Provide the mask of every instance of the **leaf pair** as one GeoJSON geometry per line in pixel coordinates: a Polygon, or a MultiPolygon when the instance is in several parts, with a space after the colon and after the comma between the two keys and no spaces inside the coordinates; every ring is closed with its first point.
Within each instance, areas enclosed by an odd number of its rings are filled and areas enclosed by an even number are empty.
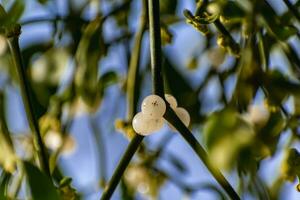
{"type": "Polygon", "coordinates": [[[32,197],[33,200],[76,200],[78,199],[78,195],[74,189],[70,186],[72,180],[69,178],[63,178],[59,184],[59,188],[56,188],[53,184],[51,180],[47,175],[43,173],[35,166],[28,162],[24,162],[24,167],[27,175],[27,179],[29,184],[32,197]]]}

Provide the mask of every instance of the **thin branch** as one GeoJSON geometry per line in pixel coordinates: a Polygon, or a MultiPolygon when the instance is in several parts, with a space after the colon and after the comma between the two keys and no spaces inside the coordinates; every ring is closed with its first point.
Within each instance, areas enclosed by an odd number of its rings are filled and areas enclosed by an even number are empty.
{"type": "Polygon", "coordinates": [[[160,15],[159,4],[159,0],[148,0],[149,18],[149,22],[150,42],[151,64],[152,79],[153,87],[153,93],[160,96],[164,99],[164,88],[162,74],[162,63],[161,42],[160,21],[160,15]]]}
{"type": "Polygon", "coordinates": [[[135,41],[130,60],[129,68],[127,82],[127,88],[128,116],[128,121],[131,121],[137,111],[136,110],[137,106],[136,106],[138,102],[137,91],[139,89],[138,85],[139,69],[141,53],[142,41],[146,27],[147,23],[147,5],[144,1],[144,7],[141,15],[139,27],[137,32],[135,36],[135,41]]]}
{"type": "Polygon", "coordinates": [[[122,158],[114,172],[114,173],[109,183],[105,189],[102,195],[101,200],[108,200],[110,199],[120,180],[123,174],[130,162],[130,161],[137,150],[142,141],[144,137],[140,135],[136,135],[132,140],[127,148],[127,149],[122,157],[122,158]]]}
{"type": "Polygon", "coordinates": [[[168,106],[167,105],[167,110],[164,116],[166,120],[174,126],[179,132],[184,139],[189,143],[190,147],[194,150],[197,155],[202,161],[207,168],[216,180],[227,193],[231,198],[231,199],[238,200],[240,199],[239,195],[236,193],[234,189],[223,175],[211,162],[208,155],[205,150],[196,139],[189,130],[181,121],[177,116],[173,110],[168,106]]]}
{"type": "Polygon", "coordinates": [[[31,128],[33,136],[34,142],[34,147],[37,153],[39,162],[41,168],[47,175],[51,176],[50,174],[48,158],[47,152],[43,142],[38,123],[36,116],[34,112],[34,108],[33,104],[31,91],[29,85],[30,83],[27,77],[26,71],[24,66],[23,63],[19,45],[19,40],[18,36],[14,36],[14,37],[8,39],[10,49],[16,69],[17,70],[20,82],[20,87],[23,100],[30,128],[31,128]]]}
{"type": "Polygon", "coordinates": [[[4,138],[8,144],[9,145],[10,145],[12,149],[14,148],[13,145],[14,147],[10,134],[9,129],[8,129],[6,120],[5,115],[5,110],[4,99],[4,95],[2,91],[0,89],[0,127],[1,133],[4,137],[4,138]]]}
{"type": "Polygon", "coordinates": [[[107,164],[106,166],[107,161],[106,148],[104,140],[104,138],[98,127],[96,123],[96,121],[91,115],[89,119],[91,130],[92,128],[92,133],[95,139],[96,147],[98,151],[99,155],[99,160],[101,164],[100,171],[100,182],[101,186],[105,185],[106,181],[107,169],[107,164]]]}
{"type": "Polygon", "coordinates": [[[27,19],[21,22],[21,26],[31,25],[37,23],[43,23],[45,22],[52,23],[60,21],[67,21],[71,19],[69,18],[64,18],[59,16],[53,17],[46,17],[42,16],[44,17],[33,18],[31,19],[27,19]]]}
{"type": "Polygon", "coordinates": [[[225,106],[229,105],[228,104],[228,103],[225,91],[226,88],[225,87],[224,80],[221,74],[219,73],[218,72],[217,77],[221,87],[221,98],[225,106]]]}

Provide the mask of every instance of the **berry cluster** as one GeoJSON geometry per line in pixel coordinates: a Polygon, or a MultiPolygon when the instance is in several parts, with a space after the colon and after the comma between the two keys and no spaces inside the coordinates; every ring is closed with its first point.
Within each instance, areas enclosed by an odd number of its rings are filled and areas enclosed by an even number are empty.
{"type": "MultiPolygon", "coordinates": [[[[164,115],[166,110],[166,106],[165,102],[162,98],[157,95],[149,95],[143,100],[141,108],[141,112],[137,113],[134,117],[132,122],[132,126],[135,132],[139,134],[144,136],[149,135],[152,133],[161,129],[164,123],[163,115],[164,115]]],[[[177,106],[177,101],[172,95],[166,94],[165,97],[166,100],[170,105],[177,115],[185,125],[186,126],[188,126],[190,122],[190,118],[189,114],[184,108],[178,107],[177,106]]],[[[175,128],[171,125],[169,126],[173,129],[175,128]]]]}

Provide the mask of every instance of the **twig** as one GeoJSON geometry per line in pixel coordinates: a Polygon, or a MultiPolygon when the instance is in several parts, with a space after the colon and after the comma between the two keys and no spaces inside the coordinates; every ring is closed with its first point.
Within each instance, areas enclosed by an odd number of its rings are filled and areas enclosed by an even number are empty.
{"type": "Polygon", "coordinates": [[[6,141],[11,147],[13,150],[13,144],[12,139],[11,139],[9,130],[7,126],[7,123],[5,117],[5,113],[4,108],[5,110],[4,100],[4,96],[2,91],[0,89],[0,129],[1,131],[0,136],[1,134],[5,137],[4,138],[6,141]]]}
{"type": "Polygon", "coordinates": [[[91,116],[90,116],[89,120],[92,131],[92,133],[95,139],[96,146],[98,150],[100,156],[99,160],[101,164],[100,171],[100,182],[101,186],[106,184],[106,176],[107,172],[106,161],[107,161],[106,157],[106,150],[105,145],[104,138],[102,135],[102,134],[97,126],[95,119],[91,116]]]}
{"type": "Polygon", "coordinates": [[[162,67],[161,42],[160,21],[160,19],[159,0],[148,0],[149,18],[150,43],[151,63],[152,80],[153,88],[153,93],[160,96],[164,99],[164,88],[162,74],[162,67]]]}
{"type": "Polygon", "coordinates": [[[101,200],[108,200],[110,199],[120,180],[124,172],[133,156],[137,150],[142,141],[144,137],[140,135],[136,135],[132,140],[127,148],[127,149],[117,167],[115,170],[113,175],[107,186],[104,191],[102,195],[101,200]]]}
{"type": "Polygon", "coordinates": [[[174,126],[185,140],[189,143],[190,147],[194,150],[197,155],[202,161],[207,168],[216,180],[227,193],[231,198],[231,199],[238,200],[240,199],[239,195],[238,195],[230,184],[223,175],[211,162],[208,155],[205,150],[196,139],[189,130],[181,121],[177,116],[173,110],[168,106],[167,105],[167,110],[164,116],[166,120],[174,126]]]}
{"type": "Polygon", "coordinates": [[[141,16],[139,27],[137,32],[135,36],[135,41],[130,60],[129,68],[127,82],[127,86],[128,116],[128,121],[131,121],[136,111],[138,101],[137,94],[137,90],[139,89],[138,85],[138,81],[139,69],[141,53],[142,41],[144,33],[146,28],[147,22],[147,5],[148,4],[144,3],[144,7],[141,16]]]}
{"type": "Polygon", "coordinates": [[[15,36],[8,39],[9,43],[10,50],[12,54],[13,60],[14,63],[20,80],[20,87],[23,100],[30,128],[31,128],[33,136],[34,142],[34,146],[38,156],[39,163],[41,168],[47,175],[51,176],[50,173],[49,166],[48,157],[45,146],[44,146],[39,127],[38,122],[36,116],[34,112],[34,109],[32,101],[31,91],[29,85],[30,84],[28,80],[26,72],[23,63],[19,45],[19,40],[18,36],[15,36]]]}

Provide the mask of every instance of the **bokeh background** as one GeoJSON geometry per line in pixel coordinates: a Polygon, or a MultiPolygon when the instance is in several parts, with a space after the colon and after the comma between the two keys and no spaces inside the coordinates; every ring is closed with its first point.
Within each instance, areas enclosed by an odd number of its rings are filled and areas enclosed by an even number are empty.
{"type": "MultiPolygon", "coordinates": [[[[115,71],[118,75],[119,81],[105,89],[100,106],[91,115],[84,106],[79,103],[73,123],[69,128],[70,135],[75,138],[75,150],[66,155],[62,155],[58,161],[65,175],[72,177],[74,187],[83,194],[83,199],[91,200],[99,199],[102,190],[98,183],[103,176],[108,180],[116,167],[128,144],[126,136],[115,128],[115,119],[126,119],[126,95],[123,90],[128,65],[127,54],[124,43],[116,43],[109,48],[107,54],[99,63],[99,75],[109,71],[115,71]]],[[[69,80],[74,69],[74,59],[63,50],[64,46],[71,40],[69,33],[65,33],[63,23],[58,23],[55,31],[53,24],[45,21],[30,23],[31,20],[44,19],[67,16],[70,12],[66,0],[49,1],[45,6],[34,0],[25,0],[26,8],[20,20],[23,25],[20,40],[21,49],[26,49],[32,45],[53,42],[56,48],[56,63],[59,69],[55,69],[54,75],[38,66],[45,64],[39,58],[39,53],[31,58],[31,73],[33,80],[50,77],[50,80],[59,82],[58,91],[62,90],[69,80]],[[58,53],[59,46],[62,52],[58,53]]],[[[170,141],[163,146],[164,150],[157,162],[157,167],[162,169],[181,182],[188,185],[210,184],[217,185],[215,181],[204,166],[181,136],[165,125],[162,130],[146,138],[145,143],[148,149],[155,151],[159,146],[164,138],[171,137],[170,141]],[[186,171],[182,172],[169,161],[173,155],[184,164],[186,171]]],[[[205,44],[203,36],[182,19],[168,27],[173,34],[172,43],[162,48],[175,65],[178,70],[194,90],[204,80],[211,66],[208,53],[200,53],[205,44]]],[[[9,129],[16,137],[28,133],[29,129],[19,89],[17,85],[11,78],[5,65],[1,63],[0,70],[0,85],[5,94],[9,129]]],[[[216,194],[209,189],[204,188],[190,195],[186,193],[172,181],[167,181],[162,185],[157,199],[217,199],[216,194]]],[[[211,79],[205,88],[198,96],[202,103],[200,113],[210,113],[222,107],[218,101],[221,89],[216,79],[211,79]]],[[[259,175],[265,182],[270,186],[280,172],[280,164],[283,158],[283,152],[279,150],[274,157],[265,159],[260,166],[259,175]]],[[[120,28],[114,18],[110,18],[103,24],[103,35],[104,41],[111,41],[123,34],[124,30],[120,28]]],[[[137,29],[141,6],[141,1],[134,0],[131,6],[131,11],[128,20],[128,33],[134,33],[137,29]]],[[[280,51],[275,49],[271,52],[270,67],[276,67],[284,73],[290,73],[285,66],[287,61],[280,51]]],[[[300,199],[300,194],[295,190],[296,182],[291,183],[287,182],[280,192],[280,199],[300,199]]],[[[196,3],[192,0],[178,1],[176,12],[180,19],[184,18],[183,13],[184,9],[194,10],[196,3]]],[[[143,42],[141,68],[146,69],[149,59],[149,38],[147,32],[143,42]]],[[[143,78],[140,102],[143,98],[151,93],[151,78],[148,72],[143,78]]],[[[93,19],[97,12],[97,1],[91,1],[90,5],[86,8],[82,15],[85,20],[93,19]]],[[[107,13],[122,1],[112,0],[101,0],[101,12],[107,13]]],[[[234,89],[236,81],[234,77],[225,82],[225,96],[230,97],[234,89]]],[[[278,14],[284,13],[287,9],[283,2],[279,1],[269,1],[278,14]]],[[[201,125],[192,128],[194,134],[201,143],[203,142],[201,125]]],[[[237,188],[237,173],[225,173],[230,182],[237,188]]],[[[287,139],[291,133],[287,131],[281,137],[277,149],[282,149],[287,139]]],[[[299,40],[291,37],[290,42],[299,54],[300,50],[299,40]]],[[[69,0],[75,8],[85,4],[85,0],[69,0]]],[[[221,67],[225,68],[233,62],[234,58],[228,55],[221,67]]],[[[142,193],[147,189],[141,187],[136,199],[144,199],[148,198],[142,193]]],[[[112,199],[121,199],[120,187],[114,194],[112,199]]],[[[264,95],[258,93],[254,101],[261,102],[264,95]]],[[[286,108],[292,110],[291,101],[287,101],[286,108]]],[[[256,199],[246,194],[244,199],[256,199]]],[[[10,4],[9,0],[2,0],[1,3],[10,4]]],[[[127,45],[132,46],[132,39],[127,45]]]]}

